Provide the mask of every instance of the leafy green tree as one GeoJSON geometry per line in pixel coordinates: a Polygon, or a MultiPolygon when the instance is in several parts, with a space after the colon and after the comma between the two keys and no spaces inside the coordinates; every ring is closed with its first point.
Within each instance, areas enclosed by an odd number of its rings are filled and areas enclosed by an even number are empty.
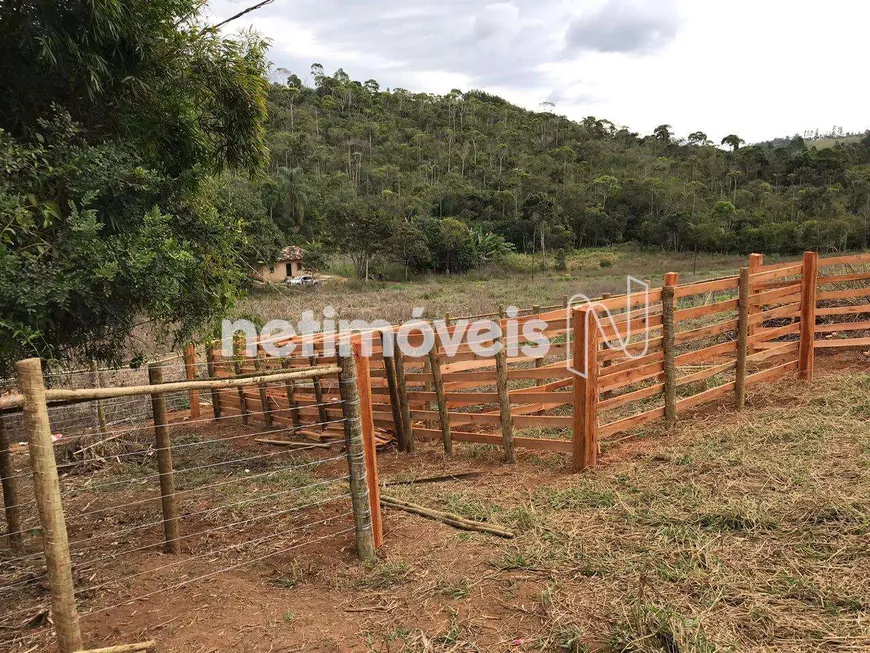
{"type": "Polygon", "coordinates": [[[201,22],[199,0],[126,0],[122,3],[33,1],[0,3],[0,168],[0,218],[4,226],[0,244],[0,364],[6,372],[14,359],[33,354],[64,360],[81,357],[117,360],[136,321],[151,320],[181,339],[231,306],[246,275],[248,246],[260,237],[247,218],[231,213],[219,214],[210,178],[228,167],[255,173],[266,159],[265,128],[266,112],[265,43],[251,33],[227,39],[201,22]]]}

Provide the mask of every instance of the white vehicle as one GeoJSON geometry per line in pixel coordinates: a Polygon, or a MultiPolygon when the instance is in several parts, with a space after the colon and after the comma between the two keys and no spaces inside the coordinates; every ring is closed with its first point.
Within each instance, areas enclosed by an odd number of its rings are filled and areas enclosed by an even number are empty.
{"type": "Polygon", "coordinates": [[[287,285],[295,287],[312,287],[320,284],[319,280],[310,275],[301,275],[299,276],[293,277],[287,280],[287,285]]]}

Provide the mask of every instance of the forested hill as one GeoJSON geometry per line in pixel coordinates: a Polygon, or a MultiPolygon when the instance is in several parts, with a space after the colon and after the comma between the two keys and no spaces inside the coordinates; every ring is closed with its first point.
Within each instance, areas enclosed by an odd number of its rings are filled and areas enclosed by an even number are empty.
{"type": "Polygon", "coordinates": [[[356,82],[341,70],[328,77],[317,63],[312,68],[315,87],[304,86],[297,75],[288,73],[286,83],[271,85],[269,96],[270,180],[260,195],[277,223],[296,241],[319,240],[374,255],[377,248],[412,259],[427,256],[405,242],[387,242],[388,237],[412,239],[436,228],[433,221],[452,217],[471,227],[502,235],[522,251],[603,245],[632,240],[652,246],[681,250],[793,252],[808,248],[830,250],[865,246],[870,230],[870,138],[831,149],[809,149],[801,136],[773,145],[747,145],[735,134],[715,144],[700,130],[684,141],[675,139],[668,124],[644,136],[591,116],[577,123],[550,111],[530,112],[483,91],[454,92],[441,96],[398,89],[383,91],[375,80],[356,82]],[[348,224],[355,224],[355,243],[346,242],[348,224]]]}

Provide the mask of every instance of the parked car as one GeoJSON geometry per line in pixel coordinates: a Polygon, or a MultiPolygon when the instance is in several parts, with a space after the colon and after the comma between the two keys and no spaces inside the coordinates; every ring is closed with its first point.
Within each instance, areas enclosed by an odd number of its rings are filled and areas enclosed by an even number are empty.
{"type": "Polygon", "coordinates": [[[310,275],[301,275],[295,277],[289,278],[286,283],[290,286],[297,287],[312,287],[320,284],[319,280],[310,275]]]}

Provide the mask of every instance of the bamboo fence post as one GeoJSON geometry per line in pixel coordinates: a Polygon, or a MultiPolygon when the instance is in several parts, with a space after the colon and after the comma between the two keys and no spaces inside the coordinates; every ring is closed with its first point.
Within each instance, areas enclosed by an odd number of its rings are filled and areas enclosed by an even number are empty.
{"type": "MultiPolygon", "coordinates": [[[[301,427],[301,420],[298,405],[295,396],[295,383],[291,380],[287,380],[285,383],[285,391],[292,422],[294,428],[297,430],[301,427]]],[[[281,358],[281,368],[290,370],[291,366],[289,359],[285,358],[281,358]]]]}
{"type": "Polygon", "coordinates": [[[597,464],[598,446],[597,430],[598,426],[597,412],[598,390],[598,328],[594,308],[587,306],[578,306],[572,310],[573,334],[574,338],[572,357],[574,370],[573,389],[573,448],[572,457],[574,472],[595,468],[597,464]],[[586,371],[582,377],[577,371],[586,371]]]}
{"type": "Polygon", "coordinates": [[[415,438],[413,432],[413,424],[411,419],[410,408],[408,400],[403,355],[396,341],[394,349],[394,364],[396,371],[396,375],[397,387],[402,415],[403,430],[405,435],[404,443],[400,443],[400,449],[407,452],[413,452],[415,449],[415,438]]]}
{"type": "Polygon", "coordinates": [[[741,410],[745,405],[745,398],[746,394],[745,385],[747,367],[748,349],[747,345],[748,333],[749,306],[750,300],[749,267],[740,268],[738,304],[738,330],[737,353],[735,380],[735,401],[737,410],[741,410]]]}
{"type": "MultiPolygon", "coordinates": [[[[237,376],[243,373],[242,359],[245,351],[244,335],[238,334],[233,337],[233,371],[237,376]]],[[[239,400],[241,419],[243,425],[249,425],[249,420],[247,402],[244,387],[239,387],[237,391],[239,400]]]]}
{"type": "MultiPolygon", "coordinates": [[[[266,428],[271,428],[273,425],[273,416],[270,404],[270,399],[267,392],[266,384],[264,383],[258,385],[258,392],[262,407],[264,421],[266,428]]],[[[263,370],[263,362],[259,347],[254,361],[255,371],[259,372],[263,370]]]]}
{"type": "MultiPolygon", "coordinates": [[[[185,375],[187,380],[196,380],[197,376],[196,361],[196,352],[194,343],[189,343],[184,350],[185,375]]],[[[197,420],[200,416],[200,402],[199,391],[193,390],[188,391],[190,408],[190,417],[197,420]]]]}
{"type": "Polygon", "coordinates": [[[818,253],[810,251],[803,253],[803,264],[801,284],[800,325],[799,360],[799,378],[811,382],[813,378],[814,366],[814,349],[816,310],[816,300],[818,265],[818,253]]]}
{"type": "MultiPolygon", "coordinates": [[[[100,432],[104,437],[107,432],[107,424],[104,407],[100,400],[96,400],[95,404],[96,408],[97,418],[100,432]]],[[[92,360],[90,366],[92,377],[92,382],[94,387],[101,387],[101,380],[96,360],[92,360]]]]}
{"type": "MultiPolygon", "coordinates": [[[[324,402],[321,380],[319,376],[314,376],[312,379],[313,390],[318,410],[318,414],[321,425],[321,429],[325,428],[326,423],[328,420],[328,416],[324,402]]],[[[309,357],[309,362],[312,367],[317,366],[317,354],[315,353],[309,357]]]]}
{"type": "Polygon", "coordinates": [[[562,305],[565,309],[566,308],[568,307],[569,297],[568,295],[563,295],[562,298],[562,305]]]}
{"type": "Polygon", "coordinates": [[[24,413],[28,435],[28,442],[36,502],[40,520],[52,609],[52,614],[60,653],[73,653],[83,648],[71,569],[69,544],[62,504],[40,358],[30,358],[16,363],[19,390],[24,398],[24,413]]]}
{"type": "Polygon", "coordinates": [[[674,293],[674,286],[667,285],[662,287],[662,332],[664,395],[664,416],[666,425],[670,427],[675,424],[677,412],[676,405],[676,373],[675,358],[676,354],[674,312],[675,308],[674,293]]]}
{"type": "MultiPolygon", "coordinates": [[[[155,444],[156,444],[165,542],[164,551],[168,553],[180,554],[180,547],[178,513],[175,494],[171,442],[167,424],[165,395],[161,393],[151,395],[154,424],[155,444]]],[[[160,364],[153,363],[148,365],[149,382],[154,385],[158,385],[163,382],[160,364]]]]}
{"type": "MultiPolygon", "coordinates": [[[[216,364],[218,345],[218,341],[212,341],[206,345],[207,372],[210,379],[217,379],[216,364]]],[[[220,390],[216,388],[210,391],[214,418],[215,420],[220,419],[221,415],[220,396],[220,390]]]]}
{"type": "Polygon", "coordinates": [[[439,420],[445,454],[450,455],[453,453],[452,442],[447,403],[444,389],[438,350],[437,338],[429,352],[430,367],[433,377],[433,385],[437,400],[437,407],[439,414],[439,420]]]}
{"type": "MultiPolygon", "coordinates": [[[[750,276],[751,275],[758,273],[763,265],[764,259],[764,255],[760,253],[752,253],[749,257],[748,267],[750,276]]],[[[755,313],[763,309],[761,306],[757,307],[750,305],[748,314],[750,321],[755,313]]],[[[748,328],[748,338],[755,334],[757,326],[754,324],[750,324],[748,328]]],[[[751,296],[756,290],[750,282],[749,292],[751,296]]]]}
{"type": "Polygon", "coordinates": [[[2,485],[2,492],[7,526],[8,542],[10,548],[13,553],[19,554],[23,552],[23,540],[21,530],[19,480],[13,469],[9,438],[5,428],[4,417],[0,413],[0,485],[2,485]]]}
{"type": "Polygon", "coordinates": [[[341,370],[339,377],[339,389],[342,400],[342,405],[357,541],[357,550],[360,557],[367,561],[375,561],[375,549],[383,543],[383,530],[380,506],[380,497],[371,400],[369,361],[354,344],[352,355],[338,357],[341,370]]]}
{"type": "Polygon", "coordinates": [[[393,334],[388,335],[381,331],[380,336],[382,347],[382,358],[387,382],[394,428],[397,442],[400,450],[404,450],[404,444],[407,437],[404,431],[403,421],[397,382],[395,360],[393,356],[386,356],[387,343],[393,334]]]}
{"type": "MultiPolygon", "coordinates": [[[[497,389],[500,412],[500,418],[504,450],[504,462],[515,463],[515,447],[513,429],[513,421],[509,394],[506,340],[502,334],[494,340],[498,345],[495,361],[496,365],[497,389]]],[[[505,313],[503,308],[499,306],[499,326],[503,322],[505,313]]]]}

